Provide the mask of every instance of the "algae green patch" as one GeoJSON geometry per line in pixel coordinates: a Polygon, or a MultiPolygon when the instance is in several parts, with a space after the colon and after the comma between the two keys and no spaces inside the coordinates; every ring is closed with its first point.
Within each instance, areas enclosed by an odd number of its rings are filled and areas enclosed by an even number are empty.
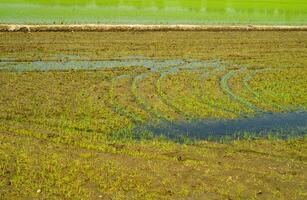
{"type": "Polygon", "coordinates": [[[302,31],[290,32],[131,32],[21,33],[0,33],[0,199],[25,199],[30,198],[53,199],[292,199],[305,199],[307,190],[306,179],[306,123],[306,75],[307,33],[302,31]],[[273,131],[267,127],[278,128],[273,131]],[[215,130],[212,135],[210,128],[215,130]]]}
{"type": "Polygon", "coordinates": [[[82,23],[127,24],[229,24],[266,24],[277,25],[275,24],[299,25],[306,24],[307,12],[307,3],[303,0],[272,0],[268,1],[260,0],[251,0],[247,1],[239,0],[221,0],[217,1],[211,0],[135,0],[79,0],[75,1],[59,0],[33,0],[29,1],[23,0],[2,0],[0,3],[0,23],[24,23],[37,24],[82,23]]]}

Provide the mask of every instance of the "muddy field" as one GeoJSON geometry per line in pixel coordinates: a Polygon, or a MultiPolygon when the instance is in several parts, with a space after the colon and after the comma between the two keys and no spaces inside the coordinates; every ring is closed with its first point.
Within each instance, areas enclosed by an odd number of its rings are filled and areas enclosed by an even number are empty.
{"type": "Polygon", "coordinates": [[[305,199],[307,190],[306,180],[307,164],[306,150],[307,70],[307,32],[303,31],[186,31],[66,32],[0,32],[0,199],[37,198],[52,199],[167,199],[305,199]]]}

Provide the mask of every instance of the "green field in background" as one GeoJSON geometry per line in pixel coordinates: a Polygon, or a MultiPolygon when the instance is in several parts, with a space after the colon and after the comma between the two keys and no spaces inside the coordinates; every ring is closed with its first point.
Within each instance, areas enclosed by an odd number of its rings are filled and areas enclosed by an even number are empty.
{"type": "Polygon", "coordinates": [[[72,1],[64,0],[2,0],[0,3],[0,23],[46,23],[50,24],[55,23],[103,23],[112,24],[117,23],[140,24],[277,24],[298,25],[307,23],[307,3],[303,0],[272,0],[268,1],[260,0],[251,0],[247,1],[239,0],[221,0],[217,1],[209,0],[121,0],[76,0],[72,1]]]}

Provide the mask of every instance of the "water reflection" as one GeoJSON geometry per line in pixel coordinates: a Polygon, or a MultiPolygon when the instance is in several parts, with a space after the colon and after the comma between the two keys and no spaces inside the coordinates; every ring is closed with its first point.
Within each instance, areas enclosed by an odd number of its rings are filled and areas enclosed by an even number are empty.
{"type": "Polygon", "coordinates": [[[291,113],[285,113],[265,114],[252,118],[248,118],[233,120],[197,120],[186,122],[162,122],[159,124],[154,124],[136,127],[134,131],[137,133],[150,132],[157,136],[164,136],[171,139],[180,139],[184,138],[195,139],[208,139],[219,140],[226,137],[229,138],[239,138],[247,136],[258,137],[276,136],[283,139],[293,137],[298,137],[306,135],[307,131],[307,112],[293,112],[291,113]]]}

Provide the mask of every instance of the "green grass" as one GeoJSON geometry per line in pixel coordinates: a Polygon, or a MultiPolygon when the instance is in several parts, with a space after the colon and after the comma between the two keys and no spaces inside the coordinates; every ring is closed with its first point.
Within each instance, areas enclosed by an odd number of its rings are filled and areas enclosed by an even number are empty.
{"type": "Polygon", "coordinates": [[[281,0],[273,0],[269,1],[259,0],[241,1],[243,0],[221,0],[217,1],[209,0],[192,0],[188,1],[184,0],[138,0],[130,1],[126,0],[122,1],[114,0],[98,0],[94,1],[84,0],[73,1],[63,0],[33,0],[29,1],[21,0],[15,0],[13,1],[5,0],[0,2],[0,23],[46,23],[50,24],[55,23],[99,23],[116,24],[120,23],[135,24],[282,24],[295,25],[306,24],[306,19],[307,3],[303,0],[281,0]]]}
{"type": "Polygon", "coordinates": [[[306,140],[280,141],[257,140],[232,142],[227,144],[222,144],[203,142],[192,145],[180,145],[162,140],[145,141],[140,143],[131,142],[114,143],[107,141],[95,145],[91,143],[81,145],[50,142],[42,138],[31,137],[7,132],[0,132],[0,153],[1,157],[0,164],[1,187],[0,194],[1,199],[22,199],[27,198],[60,199],[124,199],[128,197],[132,199],[185,199],[189,198],[196,199],[218,199],[223,198],[242,199],[270,199],[293,198],[302,199],[306,198],[306,140]]]}
{"type": "Polygon", "coordinates": [[[253,133],[237,133],[236,137],[229,135],[222,137],[219,142],[213,142],[214,136],[205,140],[195,140],[184,135],[178,136],[181,143],[168,139],[167,134],[157,137],[146,129],[142,132],[135,131],[135,127],[163,122],[185,122],[191,119],[237,119],[258,114],[258,109],[265,112],[284,112],[296,110],[306,111],[306,58],[306,32],[149,32],[51,33],[0,33],[0,193],[0,199],[127,199],[214,199],[305,199],[307,194],[306,175],[307,170],[306,145],[306,132],[298,137],[292,136],[285,140],[280,139],[288,132],[272,133],[261,138],[253,133]],[[73,69],[68,69],[64,62],[72,66],[80,61],[88,61],[73,69]],[[93,70],[91,61],[98,61],[93,70]],[[38,71],[37,66],[49,66],[38,71]]]}

